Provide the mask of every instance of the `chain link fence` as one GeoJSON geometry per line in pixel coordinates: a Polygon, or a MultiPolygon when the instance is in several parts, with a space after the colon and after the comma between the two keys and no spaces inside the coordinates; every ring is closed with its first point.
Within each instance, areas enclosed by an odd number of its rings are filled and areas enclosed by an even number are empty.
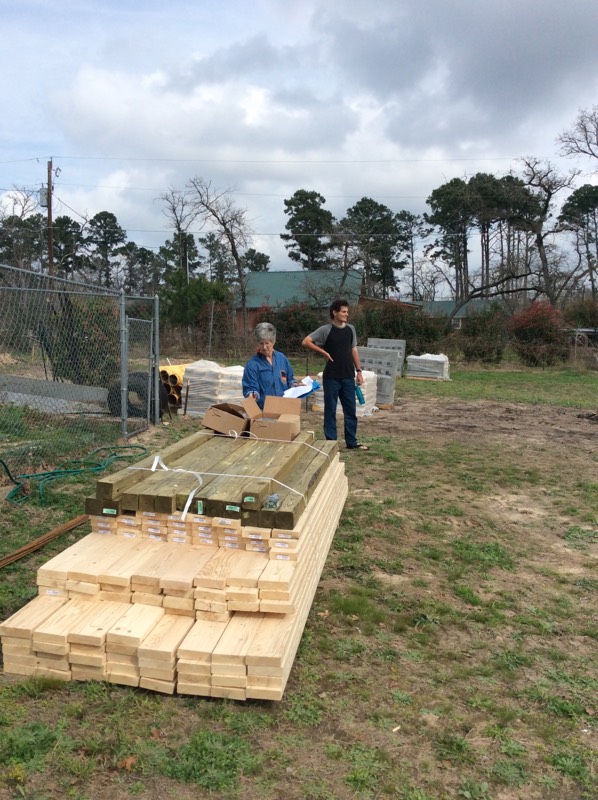
{"type": "Polygon", "coordinates": [[[0,265],[0,459],[5,467],[0,472],[0,485],[20,476],[54,468],[65,461],[80,458],[99,448],[114,446],[118,441],[142,430],[159,419],[158,359],[159,352],[158,303],[156,298],[128,297],[117,291],[0,265]]]}

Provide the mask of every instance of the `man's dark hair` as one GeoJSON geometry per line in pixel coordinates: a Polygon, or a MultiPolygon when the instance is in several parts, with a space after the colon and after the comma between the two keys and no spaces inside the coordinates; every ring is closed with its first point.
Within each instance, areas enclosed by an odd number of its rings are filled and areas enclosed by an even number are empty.
{"type": "Polygon", "coordinates": [[[349,307],[349,302],[345,299],[335,299],[331,304],[329,310],[331,320],[333,317],[333,312],[338,312],[344,307],[349,307]]]}

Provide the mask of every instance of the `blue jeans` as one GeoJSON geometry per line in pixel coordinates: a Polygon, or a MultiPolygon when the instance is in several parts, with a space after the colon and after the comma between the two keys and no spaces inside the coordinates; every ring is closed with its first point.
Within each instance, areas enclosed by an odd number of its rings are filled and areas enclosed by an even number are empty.
{"type": "Polygon", "coordinates": [[[358,444],[357,435],[357,427],[355,381],[352,377],[344,379],[327,379],[323,380],[324,402],[324,432],[326,440],[337,440],[337,419],[336,415],[337,401],[340,400],[344,417],[344,436],[347,447],[354,447],[358,444]]]}

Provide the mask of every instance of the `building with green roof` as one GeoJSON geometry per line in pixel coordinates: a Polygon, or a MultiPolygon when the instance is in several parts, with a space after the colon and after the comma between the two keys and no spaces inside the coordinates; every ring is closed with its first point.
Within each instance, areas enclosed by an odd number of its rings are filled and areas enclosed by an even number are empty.
{"type": "Polygon", "coordinates": [[[363,276],[360,270],[350,270],[345,273],[339,270],[291,270],[287,271],[274,271],[252,272],[247,275],[246,292],[246,302],[248,310],[260,308],[264,306],[279,309],[297,303],[304,303],[314,308],[327,308],[334,299],[341,296],[347,299],[350,305],[356,305],[360,299],[363,276]]]}

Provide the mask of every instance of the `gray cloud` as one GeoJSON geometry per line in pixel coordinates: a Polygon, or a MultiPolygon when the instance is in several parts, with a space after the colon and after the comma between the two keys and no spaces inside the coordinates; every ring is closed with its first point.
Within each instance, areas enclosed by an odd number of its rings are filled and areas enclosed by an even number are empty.
{"type": "Polygon", "coordinates": [[[578,108],[598,102],[598,50],[594,43],[598,20],[598,3],[586,0],[505,0],[499,5],[476,0],[326,0],[205,1],[173,0],[169,6],[150,0],[141,8],[111,0],[99,5],[85,0],[68,0],[62,6],[25,0],[5,8],[5,114],[0,124],[6,151],[1,187],[43,183],[46,155],[66,155],[59,184],[66,204],[92,214],[107,208],[123,216],[122,223],[147,232],[164,228],[156,198],[168,185],[184,186],[189,177],[200,174],[220,188],[235,187],[240,205],[248,204],[257,231],[266,232],[284,228],[283,201],[299,188],[315,189],[329,199],[328,207],[339,217],[362,196],[372,197],[394,209],[420,210],[432,190],[448,180],[481,171],[502,173],[517,165],[514,159],[522,154],[555,155],[555,136],[574,121],[578,108]],[[48,62],[44,41],[60,41],[59,53],[48,62]]]}
{"type": "Polygon", "coordinates": [[[438,144],[448,148],[473,138],[493,138],[498,130],[516,126],[540,109],[550,112],[552,105],[564,102],[573,84],[583,82],[596,86],[598,5],[581,0],[564,3],[559,0],[532,0],[527,3],[509,0],[499,5],[470,0],[457,3],[436,0],[415,4],[405,0],[398,0],[392,6],[383,3],[381,20],[370,14],[356,15],[359,6],[364,10],[364,3],[349,3],[349,17],[339,5],[314,17],[315,29],[324,37],[346,97],[354,92],[367,92],[389,108],[387,131],[395,141],[409,146],[438,144]]]}

